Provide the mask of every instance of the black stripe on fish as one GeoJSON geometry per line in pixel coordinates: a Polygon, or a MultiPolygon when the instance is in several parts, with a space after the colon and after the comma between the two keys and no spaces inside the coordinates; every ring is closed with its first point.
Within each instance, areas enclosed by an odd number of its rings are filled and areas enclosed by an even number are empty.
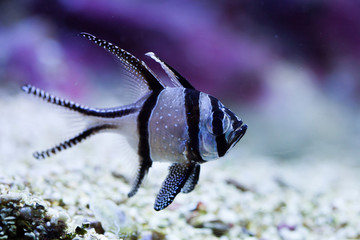
{"type": "Polygon", "coordinates": [[[113,118],[122,117],[132,113],[136,112],[136,108],[127,108],[125,107],[104,109],[92,108],[75,103],[52,95],[40,89],[29,84],[22,86],[22,90],[26,93],[31,94],[35,96],[44,100],[45,101],[68,109],[88,116],[107,118],[113,118]]]}
{"type": "Polygon", "coordinates": [[[206,162],[202,158],[199,151],[199,134],[200,128],[199,130],[200,118],[200,110],[199,108],[200,104],[199,102],[200,92],[196,90],[190,89],[184,89],[185,97],[185,109],[187,121],[188,131],[188,136],[189,138],[187,142],[187,151],[186,155],[187,159],[201,163],[206,162]]]}
{"type": "Polygon", "coordinates": [[[137,122],[139,137],[138,154],[140,159],[139,160],[140,164],[137,175],[133,184],[132,188],[128,194],[128,197],[131,197],[135,195],[149,169],[152,165],[152,160],[150,154],[149,131],[149,122],[151,114],[158,100],[159,95],[162,91],[153,91],[143,105],[138,115],[137,122]]]}
{"type": "Polygon", "coordinates": [[[32,155],[37,159],[43,159],[50,156],[55,154],[61,151],[72,147],[76,145],[90,136],[100,132],[100,131],[112,129],[116,128],[116,126],[108,124],[102,124],[104,125],[100,125],[88,128],[76,136],[70,139],[59,144],[54,147],[44,151],[38,152],[36,152],[32,155]]]}
{"type": "Polygon", "coordinates": [[[219,107],[219,101],[215,98],[211,96],[210,96],[212,108],[212,113],[213,111],[212,118],[213,116],[212,122],[213,132],[216,136],[216,140],[218,156],[221,157],[225,155],[227,150],[228,150],[228,145],[226,140],[225,135],[223,132],[223,125],[224,113],[219,107]]]}
{"type": "Polygon", "coordinates": [[[218,135],[224,134],[223,133],[224,129],[223,128],[223,121],[225,116],[223,111],[222,111],[218,109],[217,110],[213,110],[212,119],[212,130],[213,134],[218,135]]]}
{"type": "Polygon", "coordinates": [[[88,33],[80,33],[80,35],[84,37],[107,50],[113,54],[118,57],[118,58],[124,66],[127,71],[133,75],[139,77],[147,83],[149,90],[155,90],[164,89],[163,85],[158,79],[155,75],[147,66],[143,61],[141,61],[134,56],[128,52],[111,43],[104,40],[98,38],[88,33]]]}

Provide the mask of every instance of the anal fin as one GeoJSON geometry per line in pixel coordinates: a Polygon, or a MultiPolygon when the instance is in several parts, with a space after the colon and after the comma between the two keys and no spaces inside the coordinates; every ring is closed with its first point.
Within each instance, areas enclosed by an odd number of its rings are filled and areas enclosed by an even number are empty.
{"type": "Polygon", "coordinates": [[[142,159],[140,162],[140,166],[136,176],[135,180],[129,193],[128,192],[128,196],[129,198],[135,195],[137,192],[143,180],[149,169],[152,165],[152,161],[150,159],[148,160],[142,159]]]}
{"type": "Polygon", "coordinates": [[[163,183],[161,188],[157,196],[155,201],[154,208],[157,211],[161,210],[165,208],[172,203],[174,199],[184,186],[193,172],[196,165],[195,163],[183,164],[175,163],[170,166],[168,175],[163,183]]]}

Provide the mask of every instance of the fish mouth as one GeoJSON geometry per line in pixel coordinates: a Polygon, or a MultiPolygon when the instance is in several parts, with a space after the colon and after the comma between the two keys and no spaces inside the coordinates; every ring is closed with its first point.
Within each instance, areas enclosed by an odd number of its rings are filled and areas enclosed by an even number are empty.
{"type": "Polygon", "coordinates": [[[237,127],[235,131],[233,131],[231,135],[229,137],[229,145],[230,145],[229,149],[231,149],[244,135],[245,134],[248,127],[246,124],[242,124],[242,122],[241,121],[238,127],[237,127]]]}

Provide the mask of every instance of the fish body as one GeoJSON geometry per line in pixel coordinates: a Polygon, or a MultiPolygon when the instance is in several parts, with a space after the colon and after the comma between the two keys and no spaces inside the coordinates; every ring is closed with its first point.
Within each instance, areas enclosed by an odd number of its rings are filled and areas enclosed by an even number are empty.
{"type": "Polygon", "coordinates": [[[47,150],[33,153],[35,158],[42,159],[75,145],[92,135],[106,131],[111,131],[124,135],[137,152],[139,157],[139,168],[128,197],[134,197],[153,161],[167,162],[171,163],[168,174],[155,201],[154,209],[158,211],[167,207],[174,199],[179,192],[187,193],[193,190],[198,181],[200,172],[200,164],[223,156],[240,140],[247,130],[247,126],[231,111],[222,104],[218,99],[196,89],[174,69],[151,52],[146,54],[160,64],[171,80],[170,86],[164,84],[157,77],[143,62],[124,50],[108,42],[87,33],[80,34],[117,56],[125,70],[134,82],[142,96],[135,103],[124,106],[103,109],[87,107],[67,100],[61,99],[31,85],[22,86],[23,91],[41,98],[46,101],[74,111],[86,117],[88,121],[86,129],[78,135],[47,150]]]}

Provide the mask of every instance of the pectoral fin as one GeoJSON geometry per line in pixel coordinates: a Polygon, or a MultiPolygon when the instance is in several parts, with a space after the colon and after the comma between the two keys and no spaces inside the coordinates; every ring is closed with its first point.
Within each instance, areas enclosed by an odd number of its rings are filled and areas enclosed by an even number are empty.
{"type": "Polygon", "coordinates": [[[154,208],[157,211],[161,210],[165,208],[170,205],[176,196],[182,189],[192,173],[193,173],[196,166],[197,165],[192,163],[190,164],[182,164],[176,163],[170,166],[169,173],[162,185],[160,191],[157,196],[155,201],[154,208]]]}

